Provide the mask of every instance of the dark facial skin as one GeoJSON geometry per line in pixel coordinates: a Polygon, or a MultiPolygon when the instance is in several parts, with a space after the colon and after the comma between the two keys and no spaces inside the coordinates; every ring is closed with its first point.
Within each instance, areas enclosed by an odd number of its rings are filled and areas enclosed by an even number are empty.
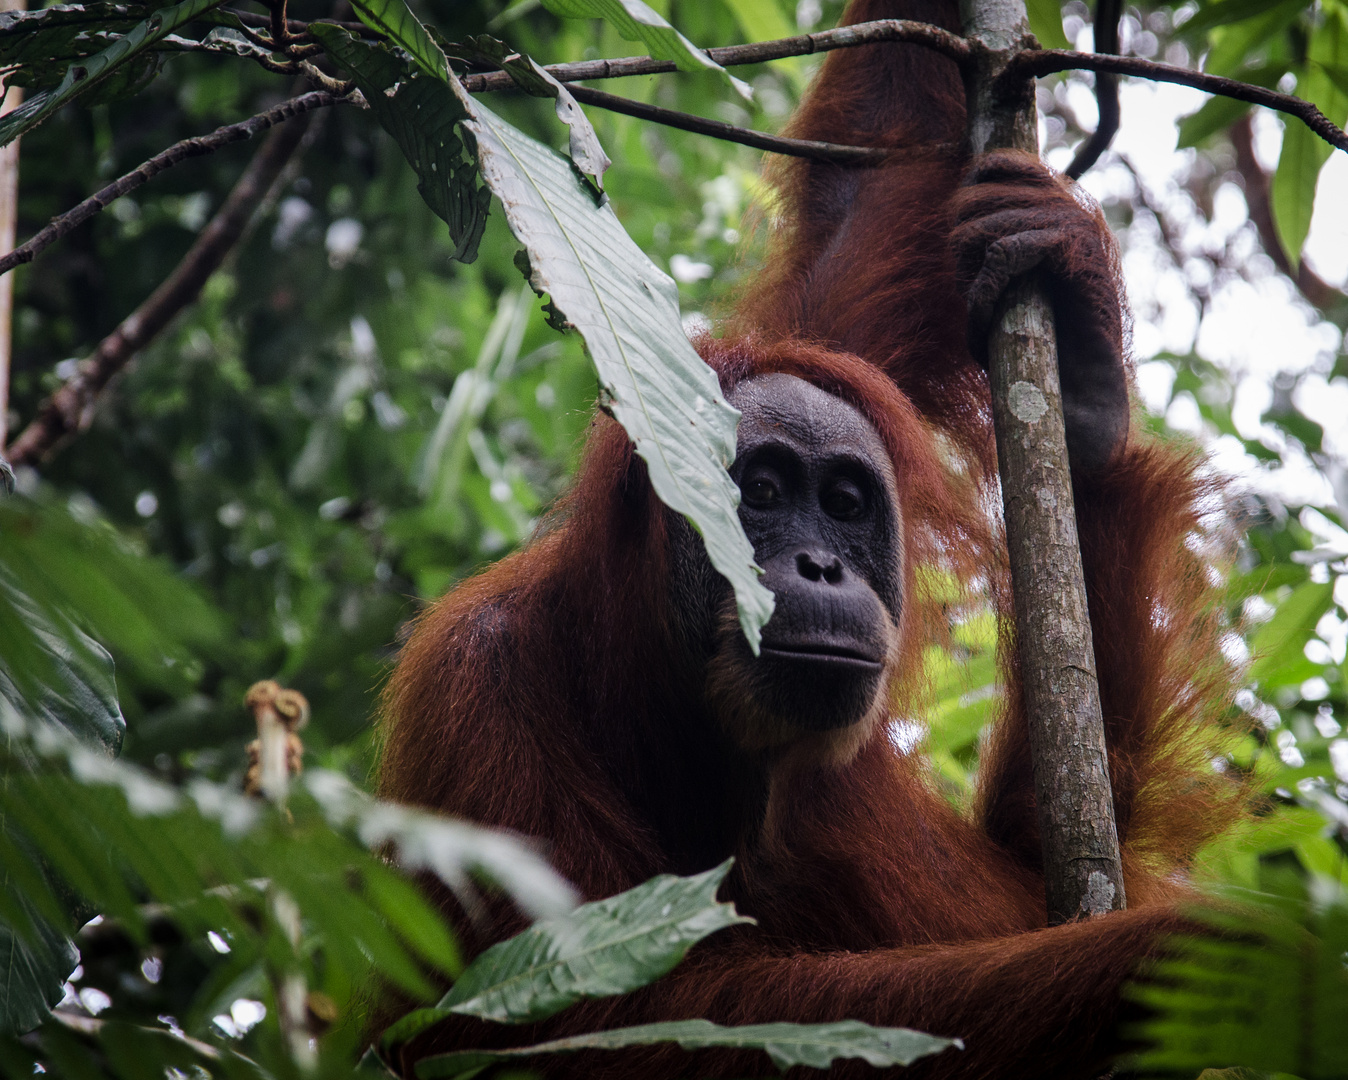
{"type": "Polygon", "coordinates": [[[856,724],[872,711],[881,692],[901,603],[901,537],[892,468],[887,453],[871,425],[853,407],[796,377],[774,374],[741,382],[729,399],[741,412],[737,457],[730,473],[741,489],[740,517],[776,602],[775,613],[764,630],[760,657],[753,659],[740,636],[741,662],[756,704],[784,727],[804,732],[827,731],[856,724]]]}

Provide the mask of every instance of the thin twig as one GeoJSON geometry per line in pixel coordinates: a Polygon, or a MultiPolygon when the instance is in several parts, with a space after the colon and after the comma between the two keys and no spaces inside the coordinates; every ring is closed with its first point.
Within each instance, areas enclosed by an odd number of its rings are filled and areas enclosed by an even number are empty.
{"type": "Polygon", "coordinates": [[[276,181],[303,138],[310,117],[300,113],[274,130],[260,147],[218,211],[174,270],[135,311],[120,323],[80,365],[78,372],[42,403],[37,414],[11,446],[8,455],[11,464],[34,464],[67,436],[88,425],[92,417],[93,407],[101,390],[187,306],[198,297],[203,287],[238,242],[261,200],[276,181]]]}
{"type": "Polygon", "coordinates": [[[857,146],[787,138],[763,133],[729,124],[651,105],[574,84],[567,87],[578,102],[650,121],[775,153],[824,161],[879,163],[894,153],[889,148],[857,146]]]}
{"type": "Polygon", "coordinates": [[[209,134],[180,141],[113,182],[69,211],[56,217],[26,243],[0,258],[0,275],[31,260],[40,252],[106,207],[114,200],[134,190],[161,172],[184,161],[216,151],[227,145],[250,137],[290,118],[315,109],[339,104],[349,100],[321,91],[314,91],[286,101],[271,109],[238,123],[222,127],[209,134]]]}
{"type": "MultiPolygon", "coordinates": [[[[707,55],[721,66],[736,66],[869,44],[891,42],[918,44],[939,52],[962,65],[967,61],[972,49],[960,36],[928,23],[892,19],[867,22],[806,35],[757,43],[706,49],[707,55]]],[[[674,62],[644,56],[553,65],[545,69],[560,81],[565,82],[665,73],[677,70],[674,62]]],[[[472,93],[511,88],[513,82],[505,72],[466,75],[459,81],[472,93]]]]}
{"type": "MultiPolygon", "coordinates": [[[[1120,121],[1120,108],[1117,76],[1111,73],[1101,72],[1096,75],[1096,97],[1098,109],[1098,120],[1096,130],[1078,149],[1065,174],[1075,181],[1091,168],[1110,144],[1118,129],[1120,121]]],[[[1115,54],[1119,53],[1118,26],[1121,15],[1121,0],[1097,0],[1094,27],[1094,51],[1098,54],[1115,54]]]]}
{"type": "Polygon", "coordinates": [[[1348,135],[1324,116],[1313,104],[1295,97],[1231,79],[1141,58],[1090,54],[1064,50],[1029,50],[1021,53],[1012,60],[1001,78],[1004,86],[1014,86],[1020,81],[1072,69],[1112,73],[1189,86],[1207,92],[1267,107],[1298,118],[1317,135],[1335,148],[1348,151],[1348,135]]]}
{"type": "MultiPolygon", "coordinates": [[[[221,7],[221,12],[238,18],[245,26],[265,29],[271,26],[271,17],[231,8],[221,7]]],[[[363,23],[356,21],[339,21],[326,18],[318,21],[338,26],[358,36],[378,40],[378,34],[363,23]]],[[[308,31],[309,23],[303,20],[291,19],[287,18],[286,25],[288,32],[295,37],[303,37],[308,31]]]]}

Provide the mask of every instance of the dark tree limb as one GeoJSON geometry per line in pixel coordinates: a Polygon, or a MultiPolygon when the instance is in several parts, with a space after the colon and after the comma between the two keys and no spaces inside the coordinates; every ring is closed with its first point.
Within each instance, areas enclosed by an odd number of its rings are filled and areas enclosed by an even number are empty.
{"type": "Polygon", "coordinates": [[[1087,70],[1140,77],[1154,81],[1186,85],[1210,93],[1264,106],[1298,118],[1318,136],[1337,149],[1348,151],[1348,135],[1324,116],[1316,106],[1299,98],[1235,80],[1141,58],[1090,54],[1064,50],[1024,50],[1010,62],[998,88],[999,92],[1012,93],[1019,82],[1065,70],[1087,70]]]}
{"type": "Polygon", "coordinates": [[[874,164],[887,160],[894,152],[886,148],[856,146],[787,138],[763,133],[721,122],[655,106],[577,85],[572,84],[567,87],[578,102],[657,123],[776,153],[824,161],[874,164]]]}
{"type": "MultiPolygon", "coordinates": [[[[972,54],[969,44],[961,37],[934,25],[906,20],[878,20],[811,34],[758,43],[706,49],[707,56],[723,66],[742,65],[882,42],[911,43],[934,49],[963,66],[972,54]]],[[[547,66],[546,70],[560,81],[567,82],[675,72],[675,62],[643,57],[588,61],[547,66]]],[[[461,84],[472,93],[511,88],[513,82],[504,71],[461,76],[461,84]]]]}
{"type": "MultiPolygon", "coordinates": [[[[1091,168],[1110,144],[1118,129],[1120,121],[1120,110],[1117,75],[1100,71],[1096,76],[1096,97],[1098,109],[1098,120],[1096,130],[1078,149],[1065,174],[1075,181],[1091,168]]],[[[1121,0],[1097,0],[1094,24],[1094,51],[1098,54],[1118,54],[1118,27],[1121,14],[1121,0]]]]}
{"type": "Polygon", "coordinates": [[[234,142],[243,140],[303,113],[350,101],[323,91],[314,91],[288,100],[271,109],[238,123],[222,127],[207,135],[182,140],[143,163],[65,213],[58,216],[24,244],[0,258],[0,275],[31,260],[39,253],[119,198],[134,190],[165,170],[185,161],[214,152],[234,142]]]}
{"type": "MultiPolygon", "coordinates": [[[[1053,312],[1036,274],[1013,283],[1001,303],[989,341],[989,375],[1012,588],[1023,707],[1032,757],[1036,808],[1042,846],[1048,921],[1052,925],[1125,907],[1124,884],[1065,433],[1053,312]]],[[[1028,75],[1009,75],[1029,36],[1023,0],[968,0],[960,5],[969,39],[984,46],[965,74],[970,154],[1003,147],[1039,154],[1033,85],[1028,75]]]]}
{"type": "Polygon", "coordinates": [[[1255,225],[1264,248],[1279,270],[1293,280],[1304,297],[1317,308],[1330,308],[1344,303],[1348,295],[1323,280],[1301,259],[1294,271],[1278,234],[1272,214],[1268,176],[1254,154],[1251,118],[1247,113],[1230,128],[1230,138],[1235,151],[1237,170],[1241,176],[1250,218],[1255,225]]]}
{"type": "Polygon", "coordinates": [[[10,446],[8,456],[11,464],[35,464],[62,440],[90,423],[96,398],[108,382],[162,331],[175,316],[198,297],[203,287],[241,238],[257,206],[281,174],[302,139],[309,122],[308,112],[292,116],[267,137],[218,211],[168,278],[81,363],[79,371],[40,405],[37,415],[10,446]]]}

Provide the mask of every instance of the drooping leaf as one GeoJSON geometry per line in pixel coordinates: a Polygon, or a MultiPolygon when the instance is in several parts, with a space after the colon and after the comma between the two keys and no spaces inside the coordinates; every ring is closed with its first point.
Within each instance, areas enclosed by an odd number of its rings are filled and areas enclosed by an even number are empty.
{"type": "Polygon", "coordinates": [[[752,87],[733,76],[669,24],[666,20],[641,0],[543,0],[544,6],[557,15],[569,18],[599,18],[608,21],[625,40],[644,42],[653,58],[671,60],[683,71],[713,70],[721,73],[745,100],[752,98],[752,87]]]}
{"type": "Polygon", "coordinates": [[[497,1051],[464,1051],[427,1058],[417,1064],[416,1073],[421,1080],[456,1077],[491,1064],[509,1062],[543,1054],[612,1049],[675,1042],[686,1051],[713,1048],[765,1050],[779,1070],[801,1065],[826,1070],[838,1058],[859,1058],[878,1068],[905,1066],[917,1060],[963,1044],[957,1039],[940,1038],[903,1028],[880,1028],[852,1020],[820,1024],[778,1023],[725,1027],[701,1019],[648,1024],[565,1038],[518,1049],[497,1051]]]}
{"type": "MultiPolygon", "coordinates": [[[[1301,250],[1309,232],[1319,174],[1333,148],[1299,122],[1291,121],[1285,125],[1282,150],[1271,188],[1271,200],[1276,227],[1287,258],[1294,267],[1299,264],[1301,250]]],[[[1306,65],[1302,70],[1297,89],[1298,95],[1316,105],[1327,118],[1341,126],[1348,118],[1348,96],[1326,72],[1348,64],[1348,14],[1333,8],[1328,11],[1322,25],[1316,29],[1308,48],[1306,65]]]]}
{"type": "MultiPolygon", "coordinates": [[[[332,59],[353,76],[380,124],[394,138],[418,176],[418,189],[428,206],[446,222],[456,246],[454,257],[466,263],[474,262],[489,210],[491,190],[477,185],[478,171],[456,127],[466,114],[444,80],[415,70],[385,47],[361,41],[339,27],[315,22],[310,28],[332,59]]],[[[438,54],[438,49],[428,37],[426,41],[438,54]]]]}
{"type": "Polygon", "coordinates": [[[1250,58],[1268,46],[1269,42],[1282,34],[1306,10],[1302,0],[1280,0],[1259,13],[1213,28],[1209,35],[1212,45],[1204,62],[1204,68],[1211,73],[1231,77],[1241,77],[1243,67],[1250,58]]]}
{"type": "Polygon", "coordinates": [[[568,89],[533,59],[513,52],[505,43],[488,35],[469,37],[461,44],[451,43],[447,50],[450,54],[470,61],[494,65],[507,72],[518,87],[531,95],[556,99],[555,113],[569,129],[569,151],[573,163],[602,189],[602,175],[612,164],[602,147],[593,126],[568,89]]]}
{"type": "Polygon", "coordinates": [[[522,1023],[542,1020],[583,999],[616,995],[644,986],[670,971],[696,942],[722,928],[754,921],[736,914],[732,904],[716,902],[715,892],[731,867],[729,861],[711,870],[688,878],[663,875],[611,898],[582,905],[568,916],[539,922],[523,932],[486,950],[474,961],[435,1008],[412,1013],[387,1031],[383,1040],[386,1047],[402,1043],[454,1012],[504,1023],[522,1023]]]}
{"type": "Polygon", "coordinates": [[[183,0],[176,5],[160,9],[95,55],[70,65],[58,87],[32,97],[0,120],[0,146],[7,144],[37,125],[62,106],[86,92],[173,31],[220,4],[223,0],[183,0]]]}
{"type": "Polygon", "coordinates": [[[606,202],[598,202],[567,159],[522,133],[457,88],[472,119],[464,124],[474,133],[484,178],[502,201],[512,232],[527,247],[531,283],[582,336],[598,373],[602,400],[634,441],[658,496],[668,506],[685,515],[703,537],[712,564],[729,580],[735,592],[741,626],[754,651],[772,610],[772,595],[759,581],[752,550],[735,512],[740,496],[726,470],[734,455],[737,412],[725,402],[714,374],[691,347],[681,328],[676,285],[631,240],[606,202]]]}
{"type": "Polygon", "coordinates": [[[6,65],[66,61],[98,51],[109,43],[94,44],[103,34],[127,32],[152,12],[151,5],[143,3],[94,2],[80,5],[59,5],[32,11],[19,10],[0,13],[0,63],[6,65]]]}

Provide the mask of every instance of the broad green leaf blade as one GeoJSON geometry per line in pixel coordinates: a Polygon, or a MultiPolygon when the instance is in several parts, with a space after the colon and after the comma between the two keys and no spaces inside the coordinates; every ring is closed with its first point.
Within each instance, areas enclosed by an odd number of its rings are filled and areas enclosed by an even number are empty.
{"type": "Polygon", "coordinates": [[[223,0],[184,0],[179,4],[160,9],[97,54],[70,66],[61,82],[55,89],[38,94],[0,120],[0,146],[6,145],[40,123],[55,111],[109,76],[120,67],[180,27],[220,4],[223,0]]]}
{"type": "Polygon", "coordinates": [[[614,897],[582,905],[568,916],[540,921],[527,930],[486,950],[474,961],[435,1008],[410,1013],[386,1032],[382,1044],[388,1048],[404,1042],[453,1013],[474,1016],[506,1024],[540,1021],[581,1000],[625,993],[655,981],[679,963],[692,945],[721,928],[754,921],[738,915],[731,904],[716,901],[715,892],[731,867],[729,862],[687,879],[664,874],[614,897]]]}
{"type": "MultiPolygon", "coordinates": [[[[310,28],[331,58],[353,76],[382,127],[393,137],[418,176],[418,190],[431,209],[446,222],[456,246],[454,258],[466,263],[474,262],[489,210],[491,190],[477,185],[478,171],[455,127],[467,115],[443,79],[416,72],[386,48],[360,41],[339,27],[315,22],[310,28]]],[[[440,51],[427,36],[431,48],[440,51]]]]}
{"type": "MultiPolygon", "coordinates": [[[[1310,226],[1319,174],[1332,148],[1298,121],[1289,121],[1285,126],[1282,150],[1271,188],[1271,202],[1279,237],[1290,264],[1297,266],[1310,226]]],[[[1324,69],[1335,68],[1348,61],[1348,23],[1340,12],[1331,11],[1323,24],[1315,33],[1308,50],[1308,63],[1301,73],[1298,95],[1314,104],[1335,124],[1343,124],[1348,116],[1348,98],[1324,69]]]]}
{"type": "Polygon", "coordinates": [[[420,1080],[455,1077],[493,1063],[513,1061],[541,1054],[644,1046],[673,1041],[686,1050],[717,1048],[732,1049],[763,1049],[781,1070],[800,1065],[826,1070],[837,1058],[859,1058],[878,1068],[905,1066],[917,1060],[963,1044],[959,1040],[937,1037],[902,1028],[880,1028],[852,1020],[810,1025],[779,1023],[724,1027],[701,1019],[649,1024],[565,1038],[514,1050],[457,1052],[424,1059],[415,1068],[420,1080]]]}
{"type": "Polygon", "coordinates": [[[680,33],[656,12],[641,0],[543,0],[544,6],[555,14],[569,18],[599,18],[608,21],[625,40],[644,43],[654,58],[674,61],[681,71],[713,70],[721,73],[745,100],[752,98],[752,89],[744,82],[734,77],[680,33]]]}
{"type": "Polygon", "coordinates": [[[549,294],[554,305],[582,335],[598,373],[602,399],[633,440],[661,501],[688,518],[703,537],[712,565],[728,579],[735,592],[741,626],[754,652],[772,611],[772,594],[759,582],[752,549],[736,515],[739,493],[725,469],[734,458],[737,412],[725,402],[715,376],[690,345],[681,328],[676,285],[631,241],[606,201],[600,203],[566,158],[525,135],[453,84],[472,119],[464,124],[475,135],[482,174],[503,205],[513,234],[526,245],[534,290],[549,294]]]}
{"type": "Polygon", "coordinates": [[[67,621],[58,628],[18,587],[8,569],[0,565],[0,696],[20,713],[58,724],[84,743],[99,746],[112,756],[119,751],[127,727],[118,702],[112,657],[101,645],[67,621]]]}
{"type": "Polygon", "coordinates": [[[448,82],[450,70],[446,56],[424,27],[402,0],[352,0],[352,5],[362,21],[407,51],[426,73],[444,82],[448,82]]]}
{"type": "Polygon", "coordinates": [[[1062,7],[1058,0],[1027,0],[1026,7],[1030,29],[1043,47],[1054,49],[1071,49],[1074,45],[1069,42],[1064,31],[1062,19],[1062,7]]]}
{"type": "MultiPolygon", "coordinates": [[[[30,909],[28,932],[21,938],[12,927],[0,921],[0,1016],[0,1036],[25,1034],[39,1026],[63,997],[63,984],[79,961],[73,943],[30,909]]],[[[9,888],[13,885],[0,874],[0,887],[9,888]]],[[[18,902],[24,904],[24,897],[19,893],[18,902]]]]}

